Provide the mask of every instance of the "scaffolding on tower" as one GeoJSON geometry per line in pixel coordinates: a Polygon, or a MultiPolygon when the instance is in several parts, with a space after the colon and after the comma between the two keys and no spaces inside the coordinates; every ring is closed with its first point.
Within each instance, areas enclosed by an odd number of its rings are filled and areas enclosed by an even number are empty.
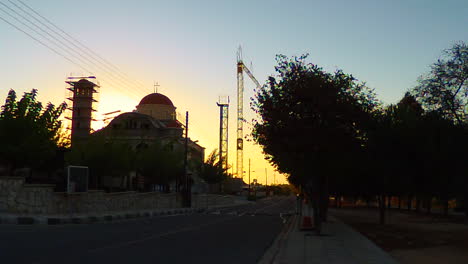
{"type": "Polygon", "coordinates": [[[65,81],[68,85],[66,89],[67,93],[66,99],[69,101],[65,118],[71,122],[67,127],[69,133],[72,146],[87,139],[89,135],[93,132],[92,127],[92,121],[97,121],[94,117],[98,101],[97,95],[99,94],[99,84],[97,81],[95,76],[87,76],[83,77],[71,76],[65,81]]]}

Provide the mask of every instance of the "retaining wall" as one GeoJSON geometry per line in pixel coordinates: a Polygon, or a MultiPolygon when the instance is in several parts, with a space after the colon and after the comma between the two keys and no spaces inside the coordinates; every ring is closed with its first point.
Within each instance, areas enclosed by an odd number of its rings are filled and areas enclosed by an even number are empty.
{"type": "MultiPolygon", "coordinates": [[[[54,185],[42,184],[24,184],[24,177],[0,177],[0,212],[6,213],[21,214],[59,215],[60,214],[88,214],[105,213],[121,211],[136,211],[151,210],[161,208],[177,208],[181,207],[181,199],[179,195],[175,193],[171,193],[167,194],[155,192],[140,193],[131,191],[127,192],[107,193],[100,190],[91,190],[85,193],[75,193],[53,192],[54,185]]],[[[203,208],[217,206],[227,206],[235,203],[234,197],[208,194],[192,195],[192,208],[203,208]]]]}

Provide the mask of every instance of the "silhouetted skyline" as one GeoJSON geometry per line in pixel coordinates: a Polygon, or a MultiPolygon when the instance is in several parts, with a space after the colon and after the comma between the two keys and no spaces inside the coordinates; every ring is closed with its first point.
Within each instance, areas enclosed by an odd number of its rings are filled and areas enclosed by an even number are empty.
{"type": "MultiPolygon", "coordinates": [[[[393,1],[389,2],[363,1],[288,1],[178,1],[162,2],[154,1],[122,2],[85,0],[79,3],[47,0],[39,2],[23,1],[133,78],[142,83],[144,88],[125,93],[108,87],[103,81],[99,111],[103,113],[115,110],[132,111],[144,94],[153,92],[153,80],[160,84],[159,91],[173,99],[180,112],[191,111],[191,134],[210,151],[218,146],[218,110],[215,103],[220,95],[230,95],[233,100],[236,93],[235,54],[239,43],[243,46],[245,62],[250,65],[256,78],[262,83],[274,70],[275,54],[296,55],[310,53],[310,61],[331,71],[339,67],[375,89],[378,95],[385,103],[395,103],[403,96],[405,91],[415,86],[418,77],[429,69],[429,65],[439,57],[442,51],[457,41],[468,39],[465,27],[468,23],[468,2],[462,0],[442,1],[393,1]]],[[[64,78],[71,73],[80,74],[83,70],[63,59],[4,22],[0,21],[1,46],[0,50],[2,79],[0,95],[4,99],[9,88],[13,88],[20,94],[33,88],[40,90],[40,101],[64,102],[64,78]]],[[[268,166],[258,148],[248,144],[244,156],[256,160],[254,170],[263,171],[263,167],[268,166]]],[[[235,135],[235,101],[231,100],[230,135],[235,135]]],[[[248,109],[248,100],[253,94],[254,85],[246,82],[245,108],[248,109]]],[[[233,136],[230,141],[230,160],[235,161],[234,143],[233,136]]],[[[99,70],[91,69],[98,78],[103,75],[99,70]]],[[[248,121],[253,117],[249,110],[245,115],[248,121]]],[[[0,12],[0,17],[9,18],[4,12],[0,12]]],[[[260,175],[258,179],[262,183],[264,176],[260,175]]],[[[268,174],[273,175],[271,167],[268,174]]]]}

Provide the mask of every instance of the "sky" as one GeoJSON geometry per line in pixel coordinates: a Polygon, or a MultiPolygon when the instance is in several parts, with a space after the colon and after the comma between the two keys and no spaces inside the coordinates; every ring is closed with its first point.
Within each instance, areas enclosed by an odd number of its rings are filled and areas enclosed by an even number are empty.
{"type": "MultiPolygon", "coordinates": [[[[206,148],[206,155],[219,146],[219,109],[216,104],[220,96],[230,96],[229,149],[229,163],[235,167],[236,115],[236,50],[242,45],[244,61],[261,85],[274,73],[275,55],[297,56],[308,53],[308,61],[318,65],[330,72],[340,68],[373,88],[385,104],[396,103],[409,88],[416,86],[418,77],[429,70],[429,66],[441,56],[443,50],[449,48],[457,41],[468,41],[468,0],[433,1],[429,0],[383,1],[348,0],[308,1],[291,0],[181,1],[137,0],[133,1],[101,0],[64,1],[60,0],[0,0],[0,101],[4,100],[9,89],[14,89],[19,95],[34,88],[39,89],[39,100],[58,104],[66,99],[65,79],[69,76],[95,75],[101,84],[97,117],[102,119],[101,114],[117,110],[132,111],[144,95],[153,92],[155,81],[159,84],[158,92],[167,95],[173,102],[181,116],[189,110],[189,136],[206,148]],[[47,34],[45,39],[20,23],[14,17],[40,32],[46,34],[22,19],[14,10],[36,24],[40,24],[17,8],[14,4],[30,12],[21,1],[63,30],[98,55],[96,63],[88,63],[74,53],[77,48],[71,44],[62,51],[47,34]],[[8,21],[65,56],[68,60],[50,50],[3,20],[8,21]]],[[[251,142],[246,142],[244,152],[244,169],[248,177],[248,160],[251,159],[251,177],[261,183],[272,183],[274,174],[277,183],[285,183],[286,179],[272,168],[264,159],[260,147],[251,142]]],[[[245,75],[244,114],[247,121],[255,117],[248,104],[255,87],[245,75]]],[[[251,125],[247,123],[243,126],[246,134],[250,132],[251,125]]],[[[102,122],[95,122],[96,129],[102,126],[102,122]]]]}

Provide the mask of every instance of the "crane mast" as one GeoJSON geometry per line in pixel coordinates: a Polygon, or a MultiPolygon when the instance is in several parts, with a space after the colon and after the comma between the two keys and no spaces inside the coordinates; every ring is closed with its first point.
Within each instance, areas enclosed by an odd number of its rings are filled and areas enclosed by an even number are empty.
{"type": "Polygon", "coordinates": [[[255,84],[257,88],[261,88],[259,83],[250,71],[245,65],[242,60],[242,55],[240,47],[237,54],[237,149],[237,156],[236,173],[238,178],[243,178],[244,175],[243,170],[243,124],[244,120],[243,115],[243,104],[244,82],[243,73],[245,72],[255,84]]]}
{"type": "Polygon", "coordinates": [[[243,93],[244,89],[243,78],[243,65],[242,61],[238,55],[237,70],[237,141],[237,145],[236,149],[237,153],[236,168],[236,174],[238,178],[243,178],[243,93]]]}

